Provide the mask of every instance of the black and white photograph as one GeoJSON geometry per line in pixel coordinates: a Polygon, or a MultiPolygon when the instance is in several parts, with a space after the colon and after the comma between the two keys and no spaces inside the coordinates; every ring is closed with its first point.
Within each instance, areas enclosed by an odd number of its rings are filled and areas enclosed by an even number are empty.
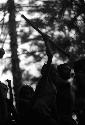
{"type": "Polygon", "coordinates": [[[0,125],[85,125],[85,0],[0,0],[0,125]]]}

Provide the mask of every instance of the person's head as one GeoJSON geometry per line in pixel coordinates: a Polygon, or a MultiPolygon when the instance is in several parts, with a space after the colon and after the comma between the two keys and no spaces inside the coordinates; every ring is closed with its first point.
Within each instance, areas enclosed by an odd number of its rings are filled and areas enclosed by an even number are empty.
{"type": "Polygon", "coordinates": [[[57,68],[57,70],[61,78],[65,79],[63,80],[68,80],[70,77],[71,70],[69,66],[65,63],[64,64],[60,64],[57,68]]]}
{"type": "Polygon", "coordinates": [[[48,75],[48,76],[51,80],[52,81],[56,81],[56,75],[57,71],[55,65],[53,64],[50,65],[48,74],[46,74],[48,69],[48,65],[46,64],[44,64],[41,70],[41,73],[44,77],[44,75],[48,75]]]}
{"type": "Polygon", "coordinates": [[[19,91],[19,97],[23,99],[31,99],[34,93],[34,91],[32,87],[28,85],[22,85],[19,91]]]}

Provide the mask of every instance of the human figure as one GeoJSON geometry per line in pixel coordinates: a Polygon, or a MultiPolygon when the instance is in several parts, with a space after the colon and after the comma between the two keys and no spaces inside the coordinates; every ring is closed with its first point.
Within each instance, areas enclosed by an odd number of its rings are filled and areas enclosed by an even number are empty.
{"type": "Polygon", "coordinates": [[[18,119],[19,124],[25,125],[24,124],[26,123],[27,125],[30,121],[31,109],[31,101],[33,94],[34,96],[34,91],[32,87],[28,85],[22,85],[19,90],[18,103],[18,111],[19,121],[18,119]]]}
{"type": "Polygon", "coordinates": [[[75,95],[75,111],[77,114],[78,119],[79,121],[79,125],[81,125],[85,124],[85,58],[80,58],[80,59],[74,62],[74,68],[73,66],[75,74],[74,80],[74,84],[76,88],[75,95]]]}
{"type": "Polygon", "coordinates": [[[56,86],[58,91],[57,92],[57,104],[58,116],[58,120],[60,125],[64,125],[62,124],[69,125],[67,124],[71,125],[75,124],[75,122],[72,118],[72,113],[73,103],[73,99],[71,91],[71,86],[69,82],[68,81],[69,77],[70,79],[70,73],[71,69],[69,68],[67,64],[62,64],[58,66],[57,69],[58,74],[56,80],[56,86]]]}
{"type": "Polygon", "coordinates": [[[44,64],[41,70],[42,77],[40,79],[36,88],[34,97],[33,102],[34,100],[33,107],[33,119],[35,119],[34,121],[37,125],[42,124],[40,125],[44,124],[55,125],[57,124],[56,107],[56,88],[51,79],[50,71],[51,69],[52,57],[53,57],[49,51],[48,49],[46,50],[48,58],[47,64],[44,64]]]}

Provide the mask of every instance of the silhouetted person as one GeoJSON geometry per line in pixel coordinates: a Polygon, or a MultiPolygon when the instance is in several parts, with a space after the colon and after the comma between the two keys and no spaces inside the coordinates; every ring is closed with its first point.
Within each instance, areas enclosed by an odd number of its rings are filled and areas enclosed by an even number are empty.
{"type": "Polygon", "coordinates": [[[41,70],[42,77],[40,79],[36,88],[35,93],[34,99],[33,110],[33,119],[35,119],[34,122],[35,124],[40,125],[40,124],[42,125],[44,124],[55,125],[57,124],[56,119],[57,121],[56,114],[56,88],[54,84],[53,83],[50,72],[51,68],[52,57],[53,57],[49,51],[47,49],[47,53],[48,59],[47,64],[44,64],[41,70]]]}
{"type": "Polygon", "coordinates": [[[81,125],[85,124],[85,58],[82,58],[80,59],[74,63],[74,71],[75,73],[74,82],[75,87],[76,85],[75,98],[76,96],[75,101],[75,109],[78,115],[79,123],[79,125],[81,125]]]}
{"type": "Polygon", "coordinates": [[[19,92],[18,103],[18,112],[19,120],[19,124],[23,124],[22,125],[26,123],[27,125],[30,121],[30,117],[31,109],[31,100],[34,94],[34,91],[32,87],[28,85],[22,85],[20,88],[19,92]]]}
{"type": "Polygon", "coordinates": [[[72,113],[73,103],[73,99],[71,91],[71,86],[69,82],[68,81],[69,77],[70,79],[70,74],[71,70],[68,66],[67,64],[61,64],[57,67],[57,71],[58,73],[56,79],[56,86],[58,91],[57,92],[57,104],[58,120],[60,125],[64,125],[63,124],[67,125],[71,125],[75,124],[74,120],[72,118],[72,113]]]}
{"type": "Polygon", "coordinates": [[[35,92],[36,96],[35,98],[36,98],[33,106],[33,110],[35,114],[34,116],[36,120],[37,124],[48,124],[48,123],[52,125],[52,124],[56,124],[56,121],[54,117],[52,116],[56,114],[56,91],[53,85],[49,85],[51,84],[53,83],[51,83],[49,84],[49,81],[45,80],[46,79],[41,78],[38,84],[39,84],[37,87],[35,92]],[[40,85],[40,84],[44,84],[42,85],[40,85]]]}

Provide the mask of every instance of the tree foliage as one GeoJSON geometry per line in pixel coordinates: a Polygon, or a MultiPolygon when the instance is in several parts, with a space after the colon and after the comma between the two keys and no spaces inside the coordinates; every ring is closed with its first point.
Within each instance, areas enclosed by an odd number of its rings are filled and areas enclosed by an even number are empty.
{"type": "MultiPolygon", "coordinates": [[[[85,38],[84,34],[85,30],[84,26],[85,24],[85,1],[83,0],[55,0],[51,1],[47,0],[48,1],[42,1],[42,5],[38,7],[38,6],[35,5],[38,3],[38,0],[36,1],[37,2],[33,1],[29,4],[36,6],[31,10],[33,11],[29,10],[29,14],[30,12],[31,14],[35,12],[42,14],[40,15],[44,15],[43,18],[44,26],[42,23],[42,21],[37,25],[36,20],[35,21],[36,25],[41,28],[42,28],[44,28],[46,33],[51,34],[49,35],[53,38],[52,39],[56,40],[56,44],[61,47],[66,51],[71,54],[75,54],[77,59],[77,56],[84,56],[85,48],[85,38]],[[57,35],[55,36],[56,31],[62,32],[65,35],[57,35]]],[[[63,56],[63,55],[64,54],[60,55],[63,56]]],[[[65,59],[65,56],[64,57],[65,59]]]]}
{"type": "MultiPolygon", "coordinates": [[[[84,36],[85,30],[85,1],[83,0],[35,0],[30,0],[28,3],[24,4],[23,5],[23,1],[19,0],[17,1],[15,5],[16,7],[16,17],[22,12],[24,11],[26,14],[27,18],[29,18],[33,23],[35,25],[43,32],[49,35],[54,43],[55,44],[71,55],[72,55],[77,58],[85,55],[85,34],[84,36]]],[[[22,56],[24,56],[24,59],[25,59],[32,57],[32,60],[29,62],[25,62],[26,66],[28,66],[32,63],[42,62],[42,60],[46,55],[45,49],[45,45],[43,40],[40,34],[37,32],[29,25],[22,19],[16,22],[18,23],[16,24],[17,28],[17,35],[18,33],[17,39],[19,39],[19,45],[23,45],[26,44],[31,47],[29,48],[22,48],[21,51],[22,56]]],[[[62,53],[56,49],[56,53],[58,53],[61,59],[66,60],[66,56],[62,53]]],[[[20,59],[20,61],[22,64],[23,59],[20,58],[21,57],[21,55],[19,56],[20,59]]]]}
{"type": "MultiPolygon", "coordinates": [[[[84,56],[85,50],[85,35],[84,37],[85,29],[85,1],[83,0],[65,0],[67,1],[61,0],[59,5],[61,8],[58,14],[60,15],[59,17],[62,23],[63,30],[65,30],[65,28],[67,29],[69,34],[73,31],[74,31],[74,37],[70,37],[71,47],[69,48],[73,47],[72,51],[71,49],[72,54],[73,52],[78,56],[84,56]]],[[[70,49],[68,50],[70,51],[70,49]]]]}

